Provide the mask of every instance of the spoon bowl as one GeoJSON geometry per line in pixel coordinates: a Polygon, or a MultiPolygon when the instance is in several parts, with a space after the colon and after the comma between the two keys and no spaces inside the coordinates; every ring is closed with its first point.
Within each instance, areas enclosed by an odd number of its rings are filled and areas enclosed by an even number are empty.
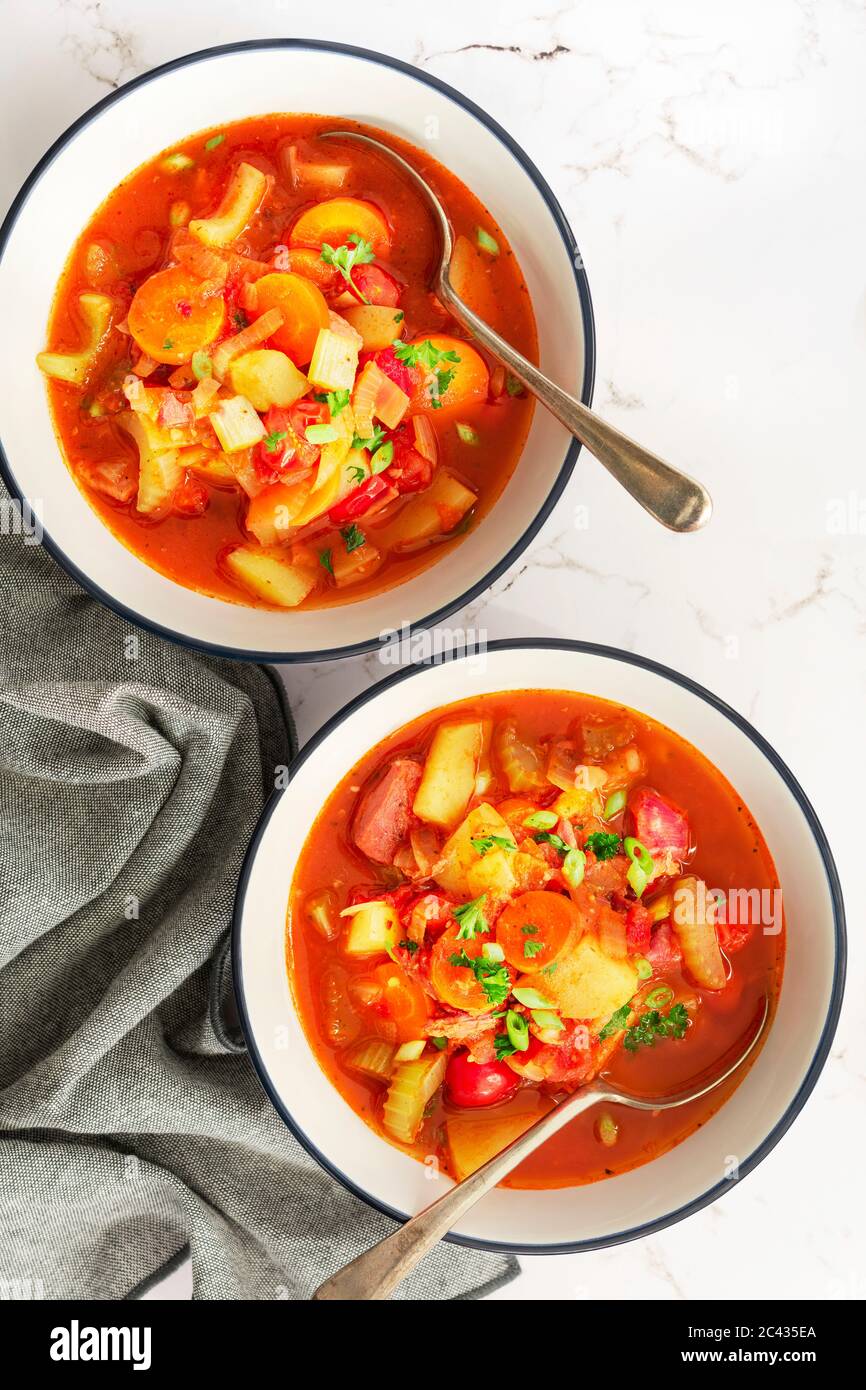
{"type": "Polygon", "coordinates": [[[376,149],[398,166],[409,177],[422,194],[433,215],[440,238],[440,257],[432,285],[440,300],[461,326],[506,367],[560,422],[655,519],[675,533],[699,530],[711,519],[712,503],[708,491],[692,477],[674,468],[606,422],[545,375],[469,307],[455,289],[449,276],[454,244],[449,220],[434,190],[406,159],[382,142],[361,133],[345,130],[324,131],[322,138],[351,141],[376,149]]]}
{"type": "Polygon", "coordinates": [[[770,1002],[766,995],[742,1038],[694,1080],[690,1086],[665,1096],[647,1097],[635,1095],[609,1083],[601,1077],[571,1093],[499,1153],[392,1234],[334,1274],[315,1291],[313,1300],[382,1300],[388,1298],[422,1258],[478,1200],[548,1138],[586,1110],[603,1101],[649,1112],[676,1108],[696,1100],[719,1087],[739,1069],[756,1048],[765,1031],[769,1016],[770,1002]]]}

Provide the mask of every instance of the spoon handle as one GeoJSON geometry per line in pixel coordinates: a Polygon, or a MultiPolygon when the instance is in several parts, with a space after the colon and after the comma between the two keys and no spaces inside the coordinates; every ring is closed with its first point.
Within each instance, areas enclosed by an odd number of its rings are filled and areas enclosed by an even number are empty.
{"type": "Polygon", "coordinates": [[[578,1115],[604,1098],[605,1090],[591,1086],[576,1092],[539,1119],[526,1131],[467,1178],[452,1187],[432,1204],[410,1219],[395,1232],[345,1266],[323,1283],[313,1295],[313,1300],[385,1300],[408,1275],[426,1253],[441,1240],[467,1210],[552,1134],[578,1115]]]}
{"type": "Polygon", "coordinates": [[[657,520],[671,530],[678,532],[694,531],[706,525],[713,508],[709,494],[699,482],[671,466],[590,411],[586,406],[547,377],[467,306],[444,275],[440,277],[439,292],[454,316],[482,344],[600,461],[611,475],[657,520]]]}

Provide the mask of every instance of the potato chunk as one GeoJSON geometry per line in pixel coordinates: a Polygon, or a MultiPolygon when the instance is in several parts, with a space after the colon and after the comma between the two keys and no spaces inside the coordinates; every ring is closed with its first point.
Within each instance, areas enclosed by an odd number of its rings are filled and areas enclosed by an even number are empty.
{"type": "Polygon", "coordinates": [[[554,969],[544,975],[541,984],[538,975],[527,975],[519,981],[519,985],[542,990],[564,1017],[583,1020],[607,1018],[630,1000],[636,991],[638,979],[634,966],[628,960],[615,960],[608,957],[592,937],[584,936],[574,950],[557,960],[554,969]]]}
{"type": "Polygon", "coordinates": [[[307,563],[292,563],[288,558],[280,557],[253,548],[239,547],[229,553],[225,561],[226,567],[234,578],[258,597],[279,607],[291,608],[296,606],[304,600],[316,585],[318,577],[315,566],[307,563]]]}
{"type": "Polygon", "coordinates": [[[472,810],[443,846],[440,860],[434,871],[434,877],[442,887],[458,896],[470,897],[468,874],[469,867],[481,863],[481,857],[471,843],[472,839],[492,835],[511,838],[511,833],[500,813],[486,802],[472,810]]]}
{"type": "Polygon", "coordinates": [[[415,814],[421,819],[447,829],[453,828],[461,818],[474,791],[476,776],[483,744],[483,724],[479,719],[469,722],[446,722],[438,726],[425,763],[423,776],[413,806],[415,814]]]}

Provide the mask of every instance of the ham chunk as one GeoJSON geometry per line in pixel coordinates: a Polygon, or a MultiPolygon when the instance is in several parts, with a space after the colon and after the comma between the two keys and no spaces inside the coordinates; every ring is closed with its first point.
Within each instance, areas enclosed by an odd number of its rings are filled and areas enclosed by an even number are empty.
{"type": "Polygon", "coordinates": [[[632,820],[635,838],[644,846],[651,856],[655,866],[651,881],[663,876],[676,874],[688,854],[690,846],[689,822],[686,813],[651,787],[641,786],[629,796],[628,807],[632,820]]]}
{"type": "Polygon", "coordinates": [[[397,758],[388,764],[384,772],[363,794],[354,820],[353,831],[354,841],[359,850],[375,863],[392,864],[397,850],[407,837],[412,819],[412,805],[422,774],[421,764],[407,758],[397,758]]]}

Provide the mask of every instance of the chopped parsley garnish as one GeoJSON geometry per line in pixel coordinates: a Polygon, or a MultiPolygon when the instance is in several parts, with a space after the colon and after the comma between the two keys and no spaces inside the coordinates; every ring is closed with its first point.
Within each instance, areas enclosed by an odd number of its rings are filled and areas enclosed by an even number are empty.
{"type": "Polygon", "coordinates": [[[618,854],[622,847],[621,837],[614,833],[599,832],[592,833],[586,840],[584,848],[593,852],[600,861],[608,860],[618,854]]]}
{"type": "Polygon", "coordinates": [[[672,1037],[680,1040],[684,1035],[689,1023],[688,1012],[683,1004],[679,1003],[672,1006],[666,1015],[654,1010],[644,1013],[625,1035],[624,1044],[625,1049],[634,1052],[641,1046],[653,1046],[658,1038],[672,1037]]]}
{"type": "Polygon", "coordinates": [[[351,447],[355,450],[367,449],[371,451],[377,450],[382,444],[385,438],[385,430],[378,425],[374,425],[372,436],[366,438],[354,434],[351,447]]]}
{"type": "Polygon", "coordinates": [[[218,147],[226,139],[225,134],[221,133],[212,137],[205,142],[205,150],[209,151],[218,147]]]}
{"type": "Polygon", "coordinates": [[[333,576],[334,574],[331,549],[325,549],[319,553],[318,559],[320,564],[333,576]]]}
{"type": "Polygon", "coordinates": [[[509,396],[514,397],[522,395],[524,391],[522,384],[513,376],[508,374],[506,378],[506,391],[509,396]]]}
{"type": "Polygon", "coordinates": [[[321,260],[338,270],[348,284],[353,285],[351,273],[354,266],[371,263],[375,258],[371,243],[367,242],[357,233],[349,233],[347,239],[347,243],[335,248],[325,243],[321,246],[321,260]]]}
{"type": "Polygon", "coordinates": [[[400,941],[398,944],[400,948],[406,950],[409,954],[413,954],[419,950],[419,943],[413,940],[407,938],[400,941]]]}
{"type": "Polygon", "coordinates": [[[617,1032],[622,1030],[626,1025],[631,1012],[630,1004],[625,1004],[614,1012],[598,1034],[599,1040],[603,1041],[607,1039],[617,1032]]]}
{"type": "Polygon", "coordinates": [[[478,853],[482,857],[495,847],[500,848],[510,853],[516,852],[517,846],[510,838],[491,834],[487,836],[472,838],[471,843],[478,853]]]}
{"type": "Polygon", "coordinates": [[[503,1060],[517,1051],[506,1033],[498,1034],[494,1039],[494,1044],[495,1056],[497,1060],[503,1060]]]}
{"type": "Polygon", "coordinates": [[[241,309],[237,309],[233,311],[232,318],[235,325],[240,331],[249,326],[249,320],[245,312],[241,309]]]}
{"type": "Polygon", "coordinates": [[[429,1040],[434,1047],[438,1050],[444,1050],[447,1046],[447,1038],[442,1036],[438,1036],[436,1037],[431,1037],[429,1040]]]}
{"type": "Polygon", "coordinates": [[[531,923],[527,923],[522,926],[521,931],[523,935],[538,935],[539,929],[537,925],[531,923]]]}
{"type": "Polygon", "coordinates": [[[406,366],[411,367],[423,366],[434,375],[429,388],[431,404],[434,409],[441,408],[441,397],[451,384],[455,374],[453,368],[441,367],[440,363],[458,363],[462,360],[455,350],[439,351],[429,339],[417,344],[407,344],[398,339],[392,343],[392,348],[397,359],[406,366]]]}
{"type": "Polygon", "coordinates": [[[174,345],[172,340],[166,338],[162,345],[162,350],[167,351],[172,350],[174,345]]]}
{"type": "Polygon", "coordinates": [[[262,442],[267,452],[272,453],[278,452],[281,443],[287,436],[287,431],[274,431],[264,437],[262,442]]]}
{"type": "Polygon", "coordinates": [[[511,980],[506,966],[502,963],[489,960],[483,956],[472,959],[463,951],[450,955],[449,961],[452,966],[465,968],[471,970],[480,984],[488,1002],[493,1005],[501,1004],[507,998],[511,988],[511,980]]]}
{"type": "Polygon", "coordinates": [[[398,311],[394,316],[394,322],[399,323],[403,321],[405,316],[403,311],[398,311]]]}
{"type": "Polygon", "coordinates": [[[321,392],[314,392],[313,396],[316,401],[327,404],[332,419],[337,417],[349,403],[350,393],[348,389],[340,389],[335,391],[321,392]]]}
{"type": "Polygon", "coordinates": [[[485,919],[483,912],[483,905],[486,899],[486,893],[482,893],[479,897],[455,908],[453,915],[459,926],[457,937],[462,940],[473,939],[478,935],[489,931],[489,926],[485,919]]]}
{"type": "Polygon", "coordinates": [[[544,942],[528,940],[524,944],[524,957],[528,959],[532,959],[544,950],[544,942]]]}
{"type": "Polygon", "coordinates": [[[358,527],[355,522],[350,525],[340,529],[340,534],[344,542],[347,553],[350,553],[366,543],[366,537],[362,530],[358,527]]]}
{"type": "Polygon", "coordinates": [[[539,832],[534,835],[535,842],[540,843],[545,842],[550,843],[563,858],[568,852],[571,847],[559,836],[550,832],[539,832]]]}
{"type": "Polygon", "coordinates": [[[354,483],[359,484],[363,482],[367,476],[365,468],[360,465],[353,465],[348,467],[347,471],[351,479],[354,483]]]}

